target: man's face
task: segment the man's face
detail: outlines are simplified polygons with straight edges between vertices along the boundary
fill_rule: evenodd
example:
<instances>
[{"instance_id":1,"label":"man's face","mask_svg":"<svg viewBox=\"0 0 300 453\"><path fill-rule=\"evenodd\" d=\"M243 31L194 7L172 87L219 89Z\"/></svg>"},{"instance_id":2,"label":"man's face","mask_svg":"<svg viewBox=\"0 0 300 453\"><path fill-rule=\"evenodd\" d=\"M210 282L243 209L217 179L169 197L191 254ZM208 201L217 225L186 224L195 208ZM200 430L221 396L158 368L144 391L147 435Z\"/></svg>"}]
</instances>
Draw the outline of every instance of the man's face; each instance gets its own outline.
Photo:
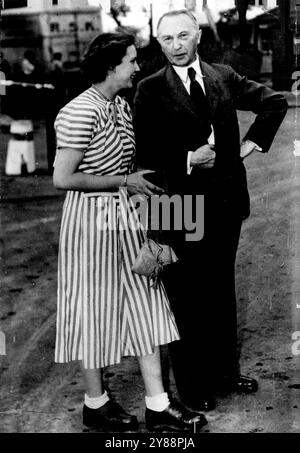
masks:
<instances>
[{"instance_id":1,"label":"man's face","mask_svg":"<svg viewBox=\"0 0 300 453\"><path fill-rule=\"evenodd\" d=\"M191 18L184 14L176 16L171 16L163 18L158 30L158 40L162 48L162 50L171 64L177 66L187 66L193 62L196 58L197 52L197 46L200 41L201 33Z\"/></svg>"}]
</instances>

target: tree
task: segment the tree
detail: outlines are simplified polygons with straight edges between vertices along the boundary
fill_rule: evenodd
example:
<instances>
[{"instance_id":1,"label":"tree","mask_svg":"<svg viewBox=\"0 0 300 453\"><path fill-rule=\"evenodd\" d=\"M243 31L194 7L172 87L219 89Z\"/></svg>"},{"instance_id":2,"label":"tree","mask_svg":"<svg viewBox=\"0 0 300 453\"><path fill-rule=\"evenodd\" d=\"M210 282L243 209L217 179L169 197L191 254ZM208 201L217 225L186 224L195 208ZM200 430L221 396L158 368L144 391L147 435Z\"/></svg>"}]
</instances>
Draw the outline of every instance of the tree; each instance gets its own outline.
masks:
<instances>
[{"instance_id":1,"label":"tree","mask_svg":"<svg viewBox=\"0 0 300 453\"><path fill-rule=\"evenodd\" d=\"M127 5L126 4L124 0L113 0L111 4L111 15L119 27L122 27L122 24L120 20L120 16L126 16L126 15L130 10L129 6Z\"/></svg>"}]
</instances>

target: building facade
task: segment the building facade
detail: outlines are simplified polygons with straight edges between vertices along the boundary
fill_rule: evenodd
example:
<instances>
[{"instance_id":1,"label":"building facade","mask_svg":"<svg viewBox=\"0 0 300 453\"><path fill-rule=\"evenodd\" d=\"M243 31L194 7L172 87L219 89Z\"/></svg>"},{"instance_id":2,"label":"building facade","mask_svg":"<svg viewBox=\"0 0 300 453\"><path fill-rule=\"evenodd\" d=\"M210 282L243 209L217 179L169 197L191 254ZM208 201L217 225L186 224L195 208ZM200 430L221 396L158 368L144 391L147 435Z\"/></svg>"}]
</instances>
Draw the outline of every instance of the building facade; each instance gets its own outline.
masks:
<instances>
[{"instance_id":1,"label":"building facade","mask_svg":"<svg viewBox=\"0 0 300 453\"><path fill-rule=\"evenodd\" d=\"M81 57L88 44L102 29L101 11L99 7L88 6L88 0L27 0L26 5L19 8L4 8L1 17L1 46L5 56L11 64L15 64L22 58L24 51L29 49L33 51L43 66L47 68L54 53L61 52L63 61L70 66L78 64Z\"/></svg>"},{"instance_id":2,"label":"building facade","mask_svg":"<svg viewBox=\"0 0 300 453\"><path fill-rule=\"evenodd\" d=\"M62 8L69 7L67 8L82 7L89 6L88 0L4 0L4 9L21 8L26 7L36 9L46 9L57 6Z\"/></svg>"}]
</instances>

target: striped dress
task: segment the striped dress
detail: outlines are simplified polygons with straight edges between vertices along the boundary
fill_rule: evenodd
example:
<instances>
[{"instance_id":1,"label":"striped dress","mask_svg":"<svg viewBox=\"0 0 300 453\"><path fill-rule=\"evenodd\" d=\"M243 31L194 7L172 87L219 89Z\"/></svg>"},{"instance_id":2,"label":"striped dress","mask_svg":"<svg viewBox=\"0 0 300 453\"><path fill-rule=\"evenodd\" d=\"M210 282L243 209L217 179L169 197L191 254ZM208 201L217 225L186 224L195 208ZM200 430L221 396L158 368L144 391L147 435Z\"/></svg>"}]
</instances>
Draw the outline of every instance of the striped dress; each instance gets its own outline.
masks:
<instances>
[{"instance_id":1,"label":"striped dress","mask_svg":"<svg viewBox=\"0 0 300 453\"><path fill-rule=\"evenodd\" d=\"M140 222L126 191L120 189L118 193L68 191L64 202L60 238L58 264L58 301L55 361L61 363L82 359L85 368L90 369L100 368L120 362L122 357L129 355L139 356L154 353L154 347L179 339L177 327L163 285L153 288L148 278L131 272L131 267L143 242L142 228L128 228L128 212L133 217L137 226ZM130 110L128 104L118 95L114 102L109 102L102 97L95 87L91 87L68 104L59 112L55 124L57 139L57 149L70 148L84 152L78 171L95 175L112 175L127 174L133 171L135 144Z\"/></svg>"}]
</instances>

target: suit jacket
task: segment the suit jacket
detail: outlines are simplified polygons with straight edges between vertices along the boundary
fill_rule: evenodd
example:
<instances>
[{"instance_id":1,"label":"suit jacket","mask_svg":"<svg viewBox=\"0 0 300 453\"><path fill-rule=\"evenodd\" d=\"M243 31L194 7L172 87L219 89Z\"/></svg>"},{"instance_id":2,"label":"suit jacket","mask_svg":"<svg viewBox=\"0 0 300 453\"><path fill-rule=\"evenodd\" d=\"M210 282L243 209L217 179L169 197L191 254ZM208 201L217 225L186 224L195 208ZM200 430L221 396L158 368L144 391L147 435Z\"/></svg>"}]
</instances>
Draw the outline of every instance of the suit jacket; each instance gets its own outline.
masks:
<instances>
[{"instance_id":1,"label":"suit jacket","mask_svg":"<svg viewBox=\"0 0 300 453\"><path fill-rule=\"evenodd\" d=\"M202 119L195 111L189 95L173 67L169 64L160 71L141 81L138 85L134 103L134 122L137 151L137 162L140 167L157 170L162 185L167 186L170 193L188 194L193 193L213 194L220 204L229 206L244 219L249 215L249 197L247 188L246 173L240 154L240 141L239 128L236 109L249 110L258 115L249 129L245 137L260 146L264 153L268 151L275 135L286 113L287 103L284 97L267 87L239 75L231 67L218 64L209 65L200 60L215 136L216 161L213 170L203 170L193 169L191 176L187 176L187 152L195 150L203 144L200 132Z\"/></svg>"}]
</instances>

